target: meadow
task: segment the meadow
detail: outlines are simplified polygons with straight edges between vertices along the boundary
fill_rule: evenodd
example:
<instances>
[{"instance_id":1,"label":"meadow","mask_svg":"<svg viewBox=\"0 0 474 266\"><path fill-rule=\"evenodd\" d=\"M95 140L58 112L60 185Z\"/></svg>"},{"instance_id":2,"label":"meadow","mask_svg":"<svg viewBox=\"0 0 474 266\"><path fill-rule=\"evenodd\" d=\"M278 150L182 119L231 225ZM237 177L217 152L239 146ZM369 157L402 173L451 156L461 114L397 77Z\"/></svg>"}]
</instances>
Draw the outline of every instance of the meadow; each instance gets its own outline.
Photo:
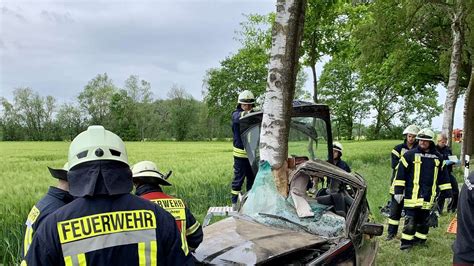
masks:
<instances>
[{"instance_id":1,"label":"meadow","mask_svg":"<svg viewBox=\"0 0 474 266\"><path fill-rule=\"evenodd\" d=\"M126 142L130 164L143 160L150 160L156 162L162 172L174 171L170 179L174 186L165 189L168 193L184 199L199 221L203 220L209 206L230 205L230 183L233 176L232 142ZM31 206L44 195L50 185L55 185L55 180L49 174L47 167L61 168L67 159L68 142L0 142L0 195L0 264L9 265L17 264L24 231L24 223ZM390 174L390 150L401 141L391 140L387 141L344 142L344 158L354 171L360 173L368 182L368 199L375 221L386 225L385 217L380 215L379 206L384 206L389 198L388 193ZM446 233L447 225L454 215L450 214L443 214L438 228L431 228L426 245L414 248L408 252L399 251L399 240L384 242L385 233L380 239L377 260L378 265L451 265L452 257L451 246L455 236ZM461 171L456 170L458 181L462 180ZM459 154L459 146L454 146L455 154Z\"/></svg>"}]
</instances>

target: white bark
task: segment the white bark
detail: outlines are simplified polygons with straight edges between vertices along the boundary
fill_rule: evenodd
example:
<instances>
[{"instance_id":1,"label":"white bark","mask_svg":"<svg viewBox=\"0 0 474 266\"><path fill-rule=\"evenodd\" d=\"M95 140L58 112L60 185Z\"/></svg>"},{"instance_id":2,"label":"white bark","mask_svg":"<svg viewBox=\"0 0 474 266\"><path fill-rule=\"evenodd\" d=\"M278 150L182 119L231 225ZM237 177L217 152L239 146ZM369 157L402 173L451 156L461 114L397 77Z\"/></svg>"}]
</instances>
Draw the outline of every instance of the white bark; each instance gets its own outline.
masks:
<instances>
[{"instance_id":1,"label":"white bark","mask_svg":"<svg viewBox=\"0 0 474 266\"><path fill-rule=\"evenodd\" d=\"M474 156L474 66L471 70L471 75L469 84L465 95L464 112L463 140L462 144L461 155L461 160L464 165L464 156L469 155Z\"/></svg>"},{"instance_id":2,"label":"white bark","mask_svg":"<svg viewBox=\"0 0 474 266\"><path fill-rule=\"evenodd\" d=\"M452 51L450 65L449 79L447 89L447 93L445 102L444 106L443 119L442 132L448 136L448 145L451 145L452 139L452 133L455 108L459 92L459 75L461 60L462 39L461 36L461 20L462 12L460 4L457 4L458 9L454 12L451 26L452 32Z\"/></svg>"},{"instance_id":3,"label":"white bark","mask_svg":"<svg viewBox=\"0 0 474 266\"><path fill-rule=\"evenodd\" d=\"M276 17L274 27L273 25L271 56L267 81L267 87L263 109L264 113L262 123L262 128L260 138L260 153L261 159L269 162L274 172L276 185L280 193L284 196L288 196L288 179L286 171L287 167L288 140L291 106L294 94L296 77L298 69L299 48L302 36L306 0L278 0Z\"/></svg>"}]
</instances>

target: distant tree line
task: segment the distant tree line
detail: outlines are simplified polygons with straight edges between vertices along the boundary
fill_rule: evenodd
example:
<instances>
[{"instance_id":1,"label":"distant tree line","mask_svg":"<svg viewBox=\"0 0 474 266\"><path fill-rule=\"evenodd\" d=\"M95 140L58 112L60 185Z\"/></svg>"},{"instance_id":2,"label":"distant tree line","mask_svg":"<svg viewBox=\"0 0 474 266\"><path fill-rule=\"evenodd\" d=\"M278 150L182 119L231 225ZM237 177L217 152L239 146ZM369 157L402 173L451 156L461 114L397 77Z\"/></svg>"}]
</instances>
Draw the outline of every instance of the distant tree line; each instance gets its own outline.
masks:
<instances>
[{"instance_id":1,"label":"distant tree line","mask_svg":"<svg viewBox=\"0 0 474 266\"><path fill-rule=\"evenodd\" d=\"M17 88L13 90L13 102L8 101L5 97L0 98L0 139L6 141L29 140L70 140L90 125L99 124L116 133L126 140L134 141L151 140L206 140L227 138L231 136L230 122L221 122L210 116L206 104L193 98L185 89L177 86L170 88L166 99L154 99L150 83L133 75L126 80L123 88L117 87L106 73L98 75L88 82L84 88L79 94L76 102L59 104L53 96L42 96L31 88Z\"/></svg>"}]
</instances>

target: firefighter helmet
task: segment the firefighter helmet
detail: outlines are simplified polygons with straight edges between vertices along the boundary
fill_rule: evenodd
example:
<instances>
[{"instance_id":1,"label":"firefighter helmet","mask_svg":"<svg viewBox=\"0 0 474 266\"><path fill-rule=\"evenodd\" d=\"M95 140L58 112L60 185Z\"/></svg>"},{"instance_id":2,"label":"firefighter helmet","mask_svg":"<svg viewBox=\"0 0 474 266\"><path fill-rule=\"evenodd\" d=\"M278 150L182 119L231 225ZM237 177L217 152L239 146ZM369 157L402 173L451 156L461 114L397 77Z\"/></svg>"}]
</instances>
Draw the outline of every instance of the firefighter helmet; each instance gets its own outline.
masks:
<instances>
[{"instance_id":1,"label":"firefighter helmet","mask_svg":"<svg viewBox=\"0 0 474 266\"><path fill-rule=\"evenodd\" d=\"M408 126L407 126L403 132L403 136L404 135L408 134L417 135L420 130L421 129L417 126L413 124Z\"/></svg>"},{"instance_id":2,"label":"firefighter helmet","mask_svg":"<svg viewBox=\"0 0 474 266\"><path fill-rule=\"evenodd\" d=\"M69 169L71 169L77 165L85 162L101 160L110 160L123 162L128 165L128 158L125 145L121 138L112 132L107 130L102 126L98 125L88 126L88 129L77 136L74 139L70 144L68 156Z\"/></svg>"},{"instance_id":3,"label":"firefighter helmet","mask_svg":"<svg viewBox=\"0 0 474 266\"><path fill-rule=\"evenodd\" d=\"M135 180L140 180L145 182L146 183L150 182L154 183L158 183L160 185L171 186L171 183L170 183L166 180L164 176L159 170L157 166L154 162L148 161L141 161L132 166L132 172L134 181Z\"/></svg>"},{"instance_id":4,"label":"firefighter helmet","mask_svg":"<svg viewBox=\"0 0 474 266\"><path fill-rule=\"evenodd\" d=\"M416 138L418 140L425 140L430 141L434 143L434 139L435 135L433 131L429 128L425 128L421 130L420 130L417 135Z\"/></svg>"},{"instance_id":5,"label":"firefighter helmet","mask_svg":"<svg viewBox=\"0 0 474 266\"><path fill-rule=\"evenodd\" d=\"M248 90L245 90L241 92L238 97L238 103L241 104L254 104L255 102L255 98L252 92Z\"/></svg>"},{"instance_id":6,"label":"firefighter helmet","mask_svg":"<svg viewBox=\"0 0 474 266\"><path fill-rule=\"evenodd\" d=\"M339 142L334 142L333 145L333 150L335 150L341 153L342 156L343 151L343 147L341 143Z\"/></svg>"}]
</instances>

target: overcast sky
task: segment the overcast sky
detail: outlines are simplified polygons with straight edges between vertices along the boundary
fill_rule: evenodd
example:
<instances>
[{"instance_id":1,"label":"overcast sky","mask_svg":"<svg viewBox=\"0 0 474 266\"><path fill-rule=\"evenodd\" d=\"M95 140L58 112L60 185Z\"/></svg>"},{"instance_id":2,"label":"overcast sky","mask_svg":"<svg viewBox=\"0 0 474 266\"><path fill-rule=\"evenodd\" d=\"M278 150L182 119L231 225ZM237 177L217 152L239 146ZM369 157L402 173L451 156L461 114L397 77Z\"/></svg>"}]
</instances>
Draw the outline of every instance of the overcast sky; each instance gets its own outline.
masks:
<instances>
[{"instance_id":1,"label":"overcast sky","mask_svg":"<svg viewBox=\"0 0 474 266\"><path fill-rule=\"evenodd\" d=\"M28 86L44 96L52 95L60 102L74 102L76 97L90 79L101 73L107 73L117 86L122 87L125 80L132 74L151 82L154 95L159 98L165 98L171 86L175 84L182 87L196 99L202 99L202 81L207 69L218 66L221 60L237 50L239 43L234 40L235 31L239 29L239 23L245 20L244 14L267 14L275 9L276 0L140 0L118 1L92 0L0 0L0 95L12 99L12 88ZM459 100L454 127L462 126L462 108L463 100ZM433 119L433 127L441 128L441 118ZM440 103L444 103L444 90L440 90ZM307 82L307 87L311 87L311 82Z\"/></svg>"}]
</instances>

